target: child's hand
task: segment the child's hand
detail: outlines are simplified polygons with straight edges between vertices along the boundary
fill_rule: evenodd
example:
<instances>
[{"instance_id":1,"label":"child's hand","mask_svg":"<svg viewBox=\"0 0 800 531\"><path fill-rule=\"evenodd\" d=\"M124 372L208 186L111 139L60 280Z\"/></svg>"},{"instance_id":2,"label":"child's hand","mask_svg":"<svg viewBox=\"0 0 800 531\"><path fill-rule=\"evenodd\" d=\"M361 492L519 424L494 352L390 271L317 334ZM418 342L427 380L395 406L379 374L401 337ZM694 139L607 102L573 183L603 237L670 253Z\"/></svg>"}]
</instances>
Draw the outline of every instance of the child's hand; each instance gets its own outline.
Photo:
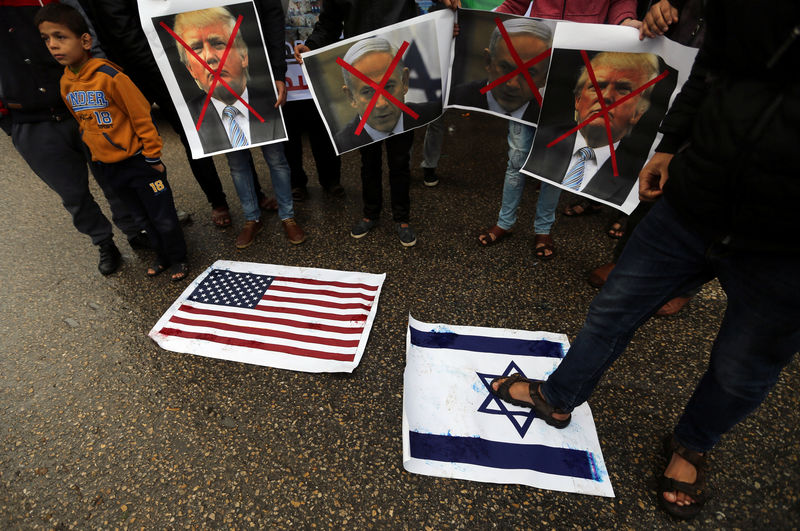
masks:
<instances>
[{"instance_id":1,"label":"child's hand","mask_svg":"<svg viewBox=\"0 0 800 531\"><path fill-rule=\"evenodd\" d=\"M159 163L157 164L151 164L151 167L157 171L161 173L164 173L165 169L165 167L163 163Z\"/></svg>"}]
</instances>

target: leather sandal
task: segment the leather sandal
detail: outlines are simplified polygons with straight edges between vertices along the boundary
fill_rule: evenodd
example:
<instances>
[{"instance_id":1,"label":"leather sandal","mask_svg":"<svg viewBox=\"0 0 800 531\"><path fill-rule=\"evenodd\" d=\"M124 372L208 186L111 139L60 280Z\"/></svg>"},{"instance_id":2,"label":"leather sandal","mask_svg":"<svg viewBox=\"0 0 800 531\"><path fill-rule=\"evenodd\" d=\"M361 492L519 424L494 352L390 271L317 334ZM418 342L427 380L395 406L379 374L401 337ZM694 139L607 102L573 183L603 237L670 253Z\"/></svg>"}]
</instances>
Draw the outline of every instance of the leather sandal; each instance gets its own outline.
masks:
<instances>
[{"instance_id":1,"label":"leather sandal","mask_svg":"<svg viewBox=\"0 0 800 531\"><path fill-rule=\"evenodd\" d=\"M540 393L540 387L543 381L528 379L516 373L507 377L499 377L494 379L491 383L490 388L492 393L504 401L517 406L531 408L536 412L537 417L543 420L549 425L559 429L567 428L571 420L571 413L567 419L560 420L553 417L553 413L564 413L553 407L544 400ZM529 383L529 393L532 403L515 399L511 396L510 391L511 386L519 382ZM494 384L503 378L504 380L495 391Z\"/></svg>"},{"instance_id":2,"label":"leather sandal","mask_svg":"<svg viewBox=\"0 0 800 531\"><path fill-rule=\"evenodd\" d=\"M164 263L159 259L156 259L149 267L146 273L148 277L155 277L167 270L168 265Z\"/></svg>"},{"instance_id":3,"label":"leather sandal","mask_svg":"<svg viewBox=\"0 0 800 531\"><path fill-rule=\"evenodd\" d=\"M495 224L494 226L480 234L478 238L481 245L487 247L500 242L504 238L513 234L511 229L506 230Z\"/></svg>"},{"instance_id":4,"label":"leather sandal","mask_svg":"<svg viewBox=\"0 0 800 531\"><path fill-rule=\"evenodd\" d=\"M576 217L595 214L603 210L600 204L592 202L588 200L582 200L568 206L563 210L563 214L568 217Z\"/></svg>"},{"instance_id":5,"label":"leather sandal","mask_svg":"<svg viewBox=\"0 0 800 531\"><path fill-rule=\"evenodd\" d=\"M212 208L211 218L213 223L219 228L225 228L231 225L232 221L230 215L229 209L226 207L218 207L213 209Z\"/></svg>"},{"instance_id":6,"label":"leather sandal","mask_svg":"<svg viewBox=\"0 0 800 531\"><path fill-rule=\"evenodd\" d=\"M552 259L555 255L554 241L549 234L536 234L534 240L534 251L537 257L542 260L547 260ZM547 250L550 254L545 254Z\"/></svg>"},{"instance_id":7,"label":"leather sandal","mask_svg":"<svg viewBox=\"0 0 800 531\"><path fill-rule=\"evenodd\" d=\"M697 475L695 482L691 484L679 481L662 475L659 479L659 487L658 492L659 502L663 509L672 516L680 519L687 520L696 516L701 510L706 501L711 498L706 483L707 460L706 456L682 446L673 435L669 435L663 440L664 452L668 464L673 454L677 454L695 467ZM690 505L681 505L667 501L664 497L664 493L674 491L682 492L690 496L693 501Z\"/></svg>"}]
</instances>

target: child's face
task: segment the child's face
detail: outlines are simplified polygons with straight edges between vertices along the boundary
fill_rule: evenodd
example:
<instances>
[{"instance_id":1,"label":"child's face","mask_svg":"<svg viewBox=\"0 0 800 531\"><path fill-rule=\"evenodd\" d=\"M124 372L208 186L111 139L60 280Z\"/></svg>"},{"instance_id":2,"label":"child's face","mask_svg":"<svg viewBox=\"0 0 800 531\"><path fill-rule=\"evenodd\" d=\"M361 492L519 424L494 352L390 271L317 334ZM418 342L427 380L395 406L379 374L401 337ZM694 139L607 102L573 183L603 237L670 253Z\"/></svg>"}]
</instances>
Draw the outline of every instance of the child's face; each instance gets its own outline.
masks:
<instances>
[{"instance_id":1,"label":"child's face","mask_svg":"<svg viewBox=\"0 0 800 531\"><path fill-rule=\"evenodd\" d=\"M88 52L91 47L91 37L88 33L78 36L65 26L61 24L46 21L41 23L39 27L40 34L47 48L56 61L63 65L72 67L81 65L88 60L89 55Z\"/></svg>"}]
</instances>

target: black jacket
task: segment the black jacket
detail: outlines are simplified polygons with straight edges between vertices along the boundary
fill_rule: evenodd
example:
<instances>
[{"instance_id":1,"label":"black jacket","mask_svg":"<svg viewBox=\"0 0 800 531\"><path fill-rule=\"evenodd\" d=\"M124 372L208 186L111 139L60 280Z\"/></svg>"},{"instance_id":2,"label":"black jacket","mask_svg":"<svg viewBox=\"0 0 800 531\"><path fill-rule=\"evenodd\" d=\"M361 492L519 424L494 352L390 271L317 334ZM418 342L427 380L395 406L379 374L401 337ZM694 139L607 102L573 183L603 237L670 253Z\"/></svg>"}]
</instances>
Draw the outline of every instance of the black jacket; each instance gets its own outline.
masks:
<instances>
[{"instance_id":1,"label":"black jacket","mask_svg":"<svg viewBox=\"0 0 800 531\"><path fill-rule=\"evenodd\" d=\"M797 157L800 139L800 39L791 37L793 31L800 32L800 4L795 0L775 0L765 9L753 9L752 4L743 0L710 0L707 5L705 38L689 78L660 127L664 137L656 151L673 154L686 145L672 160L664 196L685 220L711 240L719 240L739 249L800 253L800 219L794 206L800 203L800 168Z\"/></svg>"},{"instance_id":2,"label":"black jacket","mask_svg":"<svg viewBox=\"0 0 800 531\"><path fill-rule=\"evenodd\" d=\"M412 18L417 15L417 8L414 0L323 0L318 21L311 34L304 43L311 49L320 48L338 41L343 32L345 39L357 35Z\"/></svg>"}]
</instances>

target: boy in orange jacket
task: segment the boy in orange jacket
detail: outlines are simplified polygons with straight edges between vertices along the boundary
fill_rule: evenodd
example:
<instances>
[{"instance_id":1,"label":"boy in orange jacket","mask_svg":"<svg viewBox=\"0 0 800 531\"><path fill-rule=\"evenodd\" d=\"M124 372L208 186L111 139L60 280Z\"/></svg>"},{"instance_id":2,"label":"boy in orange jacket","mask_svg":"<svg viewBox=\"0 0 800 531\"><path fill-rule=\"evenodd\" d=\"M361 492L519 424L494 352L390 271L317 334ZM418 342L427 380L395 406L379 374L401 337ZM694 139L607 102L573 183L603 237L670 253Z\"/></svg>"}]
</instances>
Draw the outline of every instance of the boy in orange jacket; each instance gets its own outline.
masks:
<instances>
[{"instance_id":1,"label":"boy in orange jacket","mask_svg":"<svg viewBox=\"0 0 800 531\"><path fill-rule=\"evenodd\" d=\"M60 83L62 97L79 124L82 138L92 152L92 159L98 171L105 175L110 185L126 204L148 221L147 232L157 253L156 260L147 271L148 276L155 276L168 269L174 282L181 280L187 276L186 244L178 221L171 190L166 178L166 169L160 159L162 142L150 114L150 104L127 76L115 65L107 60L91 57L90 51L92 39L86 22L79 12L67 5L54 3L45 6L37 14L34 21L50 53L58 62L66 67Z\"/></svg>"}]
</instances>

